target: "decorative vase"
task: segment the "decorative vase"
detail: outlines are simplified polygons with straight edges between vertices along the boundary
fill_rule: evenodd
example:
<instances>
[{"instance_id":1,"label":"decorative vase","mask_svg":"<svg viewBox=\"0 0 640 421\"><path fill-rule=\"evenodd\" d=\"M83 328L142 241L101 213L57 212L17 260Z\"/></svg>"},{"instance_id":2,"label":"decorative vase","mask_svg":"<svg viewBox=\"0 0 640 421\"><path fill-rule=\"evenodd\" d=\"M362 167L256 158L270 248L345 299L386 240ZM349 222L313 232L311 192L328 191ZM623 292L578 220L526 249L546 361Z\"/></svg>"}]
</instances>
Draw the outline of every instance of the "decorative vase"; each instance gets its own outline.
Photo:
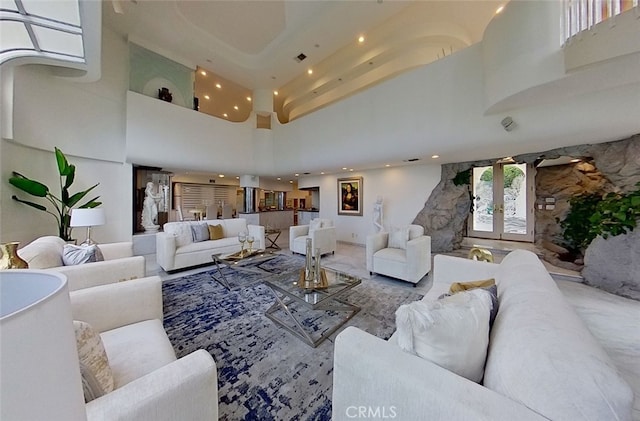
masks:
<instances>
[{"instance_id":1,"label":"decorative vase","mask_svg":"<svg viewBox=\"0 0 640 421\"><path fill-rule=\"evenodd\" d=\"M0 244L0 249L2 256L0 259L0 269L28 269L28 263L18 256L17 251L19 242L9 242L11 243Z\"/></svg>"},{"instance_id":2,"label":"decorative vase","mask_svg":"<svg viewBox=\"0 0 640 421\"><path fill-rule=\"evenodd\" d=\"M312 239L307 237L306 242L305 268L304 271L304 281L306 282L314 280L314 270L312 260Z\"/></svg>"},{"instance_id":3,"label":"decorative vase","mask_svg":"<svg viewBox=\"0 0 640 421\"><path fill-rule=\"evenodd\" d=\"M166 87L162 87L162 88L158 90L158 98L164 101L168 102L172 102L172 95L170 91Z\"/></svg>"},{"instance_id":4,"label":"decorative vase","mask_svg":"<svg viewBox=\"0 0 640 421\"><path fill-rule=\"evenodd\" d=\"M319 284L321 281L321 271L322 273L321 264L321 250L320 248L316 248L315 253L314 273L313 280L314 284Z\"/></svg>"}]
</instances>

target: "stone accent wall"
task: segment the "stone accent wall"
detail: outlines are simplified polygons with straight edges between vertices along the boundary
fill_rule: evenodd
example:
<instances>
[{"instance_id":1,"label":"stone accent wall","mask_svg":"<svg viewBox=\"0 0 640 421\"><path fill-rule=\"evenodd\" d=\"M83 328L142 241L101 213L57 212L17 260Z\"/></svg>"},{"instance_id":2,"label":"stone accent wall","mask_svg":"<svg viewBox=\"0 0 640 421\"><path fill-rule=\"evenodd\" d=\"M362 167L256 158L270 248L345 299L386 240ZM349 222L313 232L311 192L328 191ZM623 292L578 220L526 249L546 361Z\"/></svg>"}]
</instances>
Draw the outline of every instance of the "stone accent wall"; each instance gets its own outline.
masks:
<instances>
[{"instance_id":1,"label":"stone accent wall","mask_svg":"<svg viewBox=\"0 0 640 421\"><path fill-rule=\"evenodd\" d=\"M557 221L564 219L569 208L568 199L573 195L585 192L606 192L613 191L628 192L636 189L636 183L640 182L640 133L624 140L597 144L589 144L558 148L550 151L514 156L516 162L535 163L542 159L552 159L564 156L583 157L584 161L579 164L539 168L536 177L536 204L548 197L555 197L555 210L549 211L536 209L536 244L545 249L544 258L559 266L580 270L582 265L560 261L557 257L561 251L561 230ZM469 186L457 186L452 182L458 173L473 167L491 165L501 157L491 160L449 164L443 165L441 181L432 192L425 205L412 223L424 226L426 235L432 236L432 249L433 253L446 252L460 248L466 229L471 203ZM614 253L618 255L623 254L629 249L632 256L639 256L640 241L631 241L624 239L624 250L611 246L609 241L595 241L590 245L582 274L588 283L624 296L634 296L628 291L638 291L636 299L640 299L640 274L638 267L626 266L634 270L624 271L607 267L604 256ZM593 262L597 262L598 270L593 270ZM611 262L620 260L611 255ZM604 279L603 274L612 274ZM618 274L624 278L614 278Z\"/></svg>"}]
</instances>

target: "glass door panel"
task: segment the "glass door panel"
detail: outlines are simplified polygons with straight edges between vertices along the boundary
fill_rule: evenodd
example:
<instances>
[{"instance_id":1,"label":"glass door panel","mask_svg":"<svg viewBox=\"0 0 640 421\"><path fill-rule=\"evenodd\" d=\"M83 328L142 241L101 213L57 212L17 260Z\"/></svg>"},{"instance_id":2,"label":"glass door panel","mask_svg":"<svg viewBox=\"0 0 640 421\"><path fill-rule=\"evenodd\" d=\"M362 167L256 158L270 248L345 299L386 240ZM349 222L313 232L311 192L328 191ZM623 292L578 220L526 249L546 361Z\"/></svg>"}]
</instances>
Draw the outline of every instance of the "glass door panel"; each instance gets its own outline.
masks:
<instances>
[{"instance_id":1,"label":"glass door panel","mask_svg":"<svg viewBox=\"0 0 640 421\"><path fill-rule=\"evenodd\" d=\"M473 168L473 183L474 211L470 218L469 235L473 237L522 241L533 241L533 188L534 170L532 165L524 164L496 164L492 166Z\"/></svg>"}]
</instances>

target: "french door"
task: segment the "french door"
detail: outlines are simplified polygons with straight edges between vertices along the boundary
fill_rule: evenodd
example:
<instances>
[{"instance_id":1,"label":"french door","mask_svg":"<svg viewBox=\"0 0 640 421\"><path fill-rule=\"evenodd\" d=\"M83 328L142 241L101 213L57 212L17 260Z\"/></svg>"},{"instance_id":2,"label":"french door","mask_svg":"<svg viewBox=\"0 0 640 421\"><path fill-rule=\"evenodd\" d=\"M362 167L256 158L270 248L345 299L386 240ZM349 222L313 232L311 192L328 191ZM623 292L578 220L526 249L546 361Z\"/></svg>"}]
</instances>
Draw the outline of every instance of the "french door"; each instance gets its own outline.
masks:
<instances>
[{"instance_id":1,"label":"french door","mask_svg":"<svg viewBox=\"0 0 640 421\"><path fill-rule=\"evenodd\" d=\"M498 163L491 166L473 168L472 190L473 194L473 211L469 218L469 236L473 237L534 242L534 188L535 168L530 164Z\"/></svg>"}]
</instances>

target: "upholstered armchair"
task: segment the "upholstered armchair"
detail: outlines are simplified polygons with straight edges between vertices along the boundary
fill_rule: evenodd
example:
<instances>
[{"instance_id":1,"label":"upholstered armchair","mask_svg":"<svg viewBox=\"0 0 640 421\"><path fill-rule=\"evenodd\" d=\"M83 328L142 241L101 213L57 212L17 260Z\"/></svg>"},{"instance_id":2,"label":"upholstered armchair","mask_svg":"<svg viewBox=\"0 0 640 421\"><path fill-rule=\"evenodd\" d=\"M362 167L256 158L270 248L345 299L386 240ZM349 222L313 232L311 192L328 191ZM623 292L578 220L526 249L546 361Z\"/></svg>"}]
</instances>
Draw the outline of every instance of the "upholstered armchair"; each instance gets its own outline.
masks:
<instances>
[{"instance_id":1,"label":"upholstered armchair","mask_svg":"<svg viewBox=\"0 0 640 421\"><path fill-rule=\"evenodd\" d=\"M376 273L392 277L416 284L431 270L431 237L424 235L424 227L417 225L410 225L402 228L395 228L388 232L381 232L367 236L366 243L366 268L371 274Z\"/></svg>"},{"instance_id":2,"label":"upholstered armchair","mask_svg":"<svg viewBox=\"0 0 640 421\"><path fill-rule=\"evenodd\" d=\"M81 321L89 325L80 336L85 339L87 330L97 332L99 339L91 339L88 355L79 347L80 361L96 362L96 348L104 349L108 361L98 366L98 373L83 374L83 386L86 401L88 392L93 399L86 403L87 420L218 420L217 375L215 362L206 350L198 350L178 360L163 326L162 282L158 276L152 277L72 291L70 295L74 325ZM105 390L101 388L105 381L111 386ZM97 382L98 393L93 394Z\"/></svg>"},{"instance_id":3,"label":"upholstered armchair","mask_svg":"<svg viewBox=\"0 0 640 421\"><path fill-rule=\"evenodd\" d=\"M309 225L305 225L291 226L289 230L289 247L292 252L306 255L306 238L312 238L312 249L314 254L316 248L320 248L321 254L334 253L336 249L336 233L334 224L331 219L326 219L316 218L311 221Z\"/></svg>"}]
</instances>

